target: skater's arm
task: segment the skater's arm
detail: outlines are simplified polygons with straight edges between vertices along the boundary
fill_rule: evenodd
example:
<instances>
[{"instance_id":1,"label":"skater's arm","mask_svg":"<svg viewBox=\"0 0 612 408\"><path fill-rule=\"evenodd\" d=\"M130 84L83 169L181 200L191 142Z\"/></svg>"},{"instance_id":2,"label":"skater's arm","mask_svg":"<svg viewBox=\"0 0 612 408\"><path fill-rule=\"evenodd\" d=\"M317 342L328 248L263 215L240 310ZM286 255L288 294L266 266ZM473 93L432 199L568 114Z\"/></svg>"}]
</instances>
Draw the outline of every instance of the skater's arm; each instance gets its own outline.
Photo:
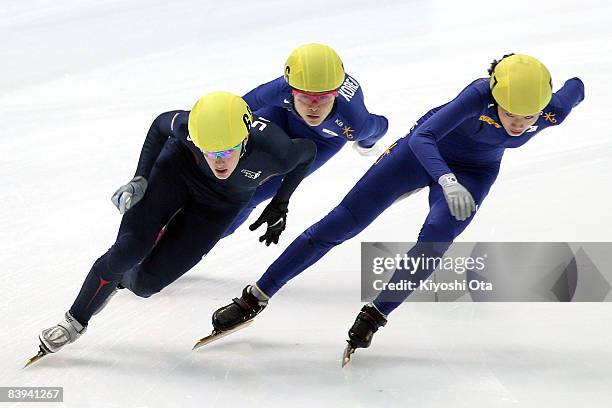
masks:
<instances>
[{"instance_id":1,"label":"skater's arm","mask_svg":"<svg viewBox=\"0 0 612 408\"><path fill-rule=\"evenodd\" d=\"M585 95L584 84L579 78L575 77L566 81L564 85L554 94L553 98L554 104L559 106L560 110L556 116L554 124L558 125L568 116L572 109L581 103L584 99Z\"/></svg>"},{"instance_id":2,"label":"skater's arm","mask_svg":"<svg viewBox=\"0 0 612 408\"><path fill-rule=\"evenodd\" d=\"M307 174L310 167L316 156L316 146L313 141L306 139L292 139L290 149L284 162L285 172L286 173L280 186L273 200L277 202L288 202L290 197L303 179Z\"/></svg>"},{"instance_id":3,"label":"skater's arm","mask_svg":"<svg viewBox=\"0 0 612 408\"><path fill-rule=\"evenodd\" d=\"M280 77L267 83L262 84L245 94L243 97L253 112L263 107L270 106L282 106L281 101L288 85L286 83L284 77Z\"/></svg>"},{"instance_id":4,"label":"skater's arm","mask_svg":"<svg viewBox=\"0 0 612 408\"><path fill-rule=\"evenodd\" d=\"M264 224L267 224L266 231L263 235L259 237L259 242L265 242L266 247L273 243L278 244L281 233L285 230L289 200L291 195L305 176L306 176L316 154L316 146L313 141L306 139L290 139L285 136L284 145L286 154L280 159L279 174L286 174L276 194L265 208L262 213L254 223L249 226L250 231L254 231Z\"/></svg>"},{"instance_id":5,"label":"skater's arm","mask_svg":"<svg viewBox=\"0 0 612 408\"><path fill-rule=\"evenodd\" d=\"M449 133L467 119L478 116L485 103L480 93L472 86L468 86L452 101L447 104L423 123L411 137L409 144L415 155L419 161L434 180L438 181L442 175L452 173L446 162L441 155L436 142L441 140Z\"/></svg>"},{"instance_id":6,"label":"skater's arm","mask_svg":"<svg viewBox=\"0 0 612 408\"><path fill-rule=\"evenodd\" d=\"M135 173L135 177L141 176L147 179L159 154L168 138L172 135L174 121L181 111L171 111L159 115L153 122L148 132L144 143L141 152L137 168Z\"/></svg>"},{"instance_id":7,"label":"skater's arm","mask_svg":"<svg viewBox=\"0 0 612 408\"><path fill-rule=\"evenodd\" d=\"M350 117L348 119L349 123L354 123L356 127L355 133L355 140L360 147L366 148L370 148L387 133L388 125L388 121L385 116L373 114L368 111L366 107L362 88L353 77L347 76L346 81L358 86L354 96L350 100L349 105L351 108L349 111ZM344 98L340 90L339 98Z\"/></svg>"},{"instance_id":8,"label":"skater's arm","mask_svg":"<svg viewBox=\"0 0 612 408\"><path fill-rule=\"evenodd\" d=\"M370 148L376 144L386 133L388 129L388 119L384 116L373 114L369 114L367 119L363 126L363 132L368 136L358 141L359 146L365 148Z\"/></svg>"}]
</instances>

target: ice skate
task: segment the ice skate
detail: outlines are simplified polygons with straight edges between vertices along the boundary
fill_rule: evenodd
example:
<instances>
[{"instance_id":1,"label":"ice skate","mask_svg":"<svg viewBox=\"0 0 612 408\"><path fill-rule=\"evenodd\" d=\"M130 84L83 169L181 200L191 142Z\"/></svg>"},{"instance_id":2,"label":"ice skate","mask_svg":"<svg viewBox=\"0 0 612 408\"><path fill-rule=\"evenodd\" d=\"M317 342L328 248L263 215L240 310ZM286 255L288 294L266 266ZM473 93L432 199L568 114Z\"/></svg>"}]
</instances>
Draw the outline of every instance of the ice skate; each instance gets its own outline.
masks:
<instances>
[{"instance_id":1,"label":"ice skate","mask_svg":"<svg viewBox=\"0 0 612 408\"><path fill-rule=\"evenodd\" d=\"M374 333L381 327L386 325L387 321L386 316L381 313L372 303L368 303L362 308L353 325L349 330L349 339L343 354L342 367L349 363L352 355L357 348L366 348L370 346Z\"/></svg>"},{"instance_id":2,"label":"ice skate","mask_svg":"<svg viewBox=\"0 0 612 408\"><path fill-rule=\"evenodd\" d=\"M214 329L210 335L201 339L194 345L193 349L201 347L241 329L246 327L251 324L253 320L267 305L269 297L262 292L256 285L248 285L243 291L241 298L234 298L230 304L221 308L214 312L212 319Z\"/></svg>"},{"instance_id":3,"label":"ice skate","mask_svg":"<svg viewBox=\"0 0 612 408\"><path fill-rule=\"evenodd\" d=\"M40 344L38 354L29 359L24 368L37 361L48 354L57 352L66 345L74 342L86 331L87 327L82 325L67 311L64 318L56 325L42 331L39 335Z\"/></svg>"}]
</instances>

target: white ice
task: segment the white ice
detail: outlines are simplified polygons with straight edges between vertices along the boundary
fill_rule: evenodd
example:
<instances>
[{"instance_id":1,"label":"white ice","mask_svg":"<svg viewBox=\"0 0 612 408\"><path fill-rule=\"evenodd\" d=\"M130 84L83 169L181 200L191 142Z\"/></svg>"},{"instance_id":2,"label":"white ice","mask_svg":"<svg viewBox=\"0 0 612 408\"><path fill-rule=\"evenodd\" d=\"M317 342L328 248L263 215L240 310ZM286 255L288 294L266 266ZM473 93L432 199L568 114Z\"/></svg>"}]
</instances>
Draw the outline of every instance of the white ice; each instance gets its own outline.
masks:
<instances>
[{"instance_id":1,"label":"white ice","mask_svg":"<svg viewBox=\"0 0 612 408\"><path fill-rule=\"evenodd\" d=\"M537 55L551 69L556 89L568 78L579 75L586 85L586 99L560 127L543 132L523 148L507 152L500 177L475 220L460 238L465 241L611 241L612 140L609 133L612 61L612 4L603 0L563 1L301 1L220 2L190 0L158 1L1 0L0 7L0 262L3 277L0 289L2 336L0 386L64 386L65 407L311 406L512 407L608 407L612 405L612 321L610 304L517 304L429 303L404 305L394 313L369 350L358 350L348 368L339 368L346 333L360 307L359 241L414 241L428 208L424 191L391 208L358 237L342 245L279 292L251 327L196 352L190 349L196 339L210 332L210 314L260 275L294 237L329 211L373 162L347 148L301 185L292 200L287 229L278 247L264 248L246 228L220 243L196 268L158 295L146 300L121 291L102 314L92 319L88 332L76 343L23 371L22 364L37 348L37 332L57 322L74 299L91 264L112 244L121 218L109 199L113 191L131 178L147 129L155 115L171 109L188 109L199 96L216 88L240 93L280 75L285 58L294 46L315 41L330 44L340 52L348 71L362 83L370 111L388 116L391 128L381 143L387 145L407 131L420 114L451 99L474 78L485 76L489 61L511 51Z\"/></svg>"}]
</instances>

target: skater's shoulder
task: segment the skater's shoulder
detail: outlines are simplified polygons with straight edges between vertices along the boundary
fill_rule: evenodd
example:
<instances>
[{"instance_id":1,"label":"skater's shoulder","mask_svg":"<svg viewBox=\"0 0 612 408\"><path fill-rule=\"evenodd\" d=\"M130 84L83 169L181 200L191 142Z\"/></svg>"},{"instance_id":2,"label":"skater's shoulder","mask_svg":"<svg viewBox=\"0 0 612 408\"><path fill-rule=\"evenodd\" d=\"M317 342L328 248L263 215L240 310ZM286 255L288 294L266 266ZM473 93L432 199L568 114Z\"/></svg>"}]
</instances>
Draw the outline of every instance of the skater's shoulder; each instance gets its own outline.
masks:
<instances>
[{"instance_id":1,"label":"skater's shoulder","mask_svg":"<svg viewBox=\"0 0 612 408\"><path fill-rule=\"evenodd\" d=\"M283 76L282 76L261 84L243 96L247 103L251 102L253 97L262 98L269 102L281 100L291 95L291 88Z\"/></svg>"},{"instance_id":2,"label":"skater's shoulder","mask_svg":"<svg viewBox=\"0 0 612 408\"><path fill-rule=\"evenodd\" d=\"M490 89L488 78L478 78L470 83L461 90L454 100L445 105L452 105L454 109L458 109L463 112L476 115L490 108L494 105L494 101Z\"/></svg>"},{"instance_id":3,"label":"skater's shoulder","mask_svg":"<svg viewBox=\"0 0 612 408\"><path fill-rule=\"evenodd\" d=\"M262 152L274 155L280 151L285 150L290 143L290 139L283 129L270 120L260 116L255 116L249 132L249 143L251 143L253 147Z\"/></svg>"},{"instance_id":4,"label":"skater's shoulder","mask_svg":"<svg viewBox=\"0 0 612 408\"><path fill-rule=\"evenodd\" d=\"M490 83L489 78L478 78L470 83L462 90L462 94L472 95L473 97L478 96L483 100L487 100L492 98L490 87Z\"/></svg>"},{"instance_id":5,"label":"skater's shoulder","mask_svg":"<svg viewBox=\"0 0 612 408\"><path fill-rule=\"evenodd\" d=\"M349 110L365 106L362 87L360 83L352 76L347 73L345 75L345 79L337 90L337 105L339 110Z\"/></svg>"},{"instance_id":6,"label":"skater's shoulder","mask_svg":"<svg viewBox=\"0 0 612 408\"><path fill-rule=\"evenodd\" d=\"M187 124L189 115L189 111L179 110L170 111L164 112L158 115L154 121L154 122L158 127L167 129L171 133L175 134L179 131L187 131Z\"/></svg>"}]
</instances>

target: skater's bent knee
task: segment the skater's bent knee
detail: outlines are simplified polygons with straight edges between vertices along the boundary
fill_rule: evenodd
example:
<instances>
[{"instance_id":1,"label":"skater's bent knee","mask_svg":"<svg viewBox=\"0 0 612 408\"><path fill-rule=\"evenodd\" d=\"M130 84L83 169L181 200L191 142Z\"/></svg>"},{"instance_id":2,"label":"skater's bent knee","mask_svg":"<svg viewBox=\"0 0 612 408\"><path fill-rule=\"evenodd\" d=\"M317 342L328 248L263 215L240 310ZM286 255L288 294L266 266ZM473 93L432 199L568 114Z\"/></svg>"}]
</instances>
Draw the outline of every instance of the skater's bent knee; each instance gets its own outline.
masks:
<instances>
[{"instance_id":1,"label":"skater's bent knee","mask_svg":"<svg viewBox=\"0 0 612 408\"><path fill-rule=\"evenodd\" d=\"M129 290L137 296L144 298L148 298L160 292L164 287L151 286L137 281L133 285L129 287Z\"/></svg>"}]
</instances>

